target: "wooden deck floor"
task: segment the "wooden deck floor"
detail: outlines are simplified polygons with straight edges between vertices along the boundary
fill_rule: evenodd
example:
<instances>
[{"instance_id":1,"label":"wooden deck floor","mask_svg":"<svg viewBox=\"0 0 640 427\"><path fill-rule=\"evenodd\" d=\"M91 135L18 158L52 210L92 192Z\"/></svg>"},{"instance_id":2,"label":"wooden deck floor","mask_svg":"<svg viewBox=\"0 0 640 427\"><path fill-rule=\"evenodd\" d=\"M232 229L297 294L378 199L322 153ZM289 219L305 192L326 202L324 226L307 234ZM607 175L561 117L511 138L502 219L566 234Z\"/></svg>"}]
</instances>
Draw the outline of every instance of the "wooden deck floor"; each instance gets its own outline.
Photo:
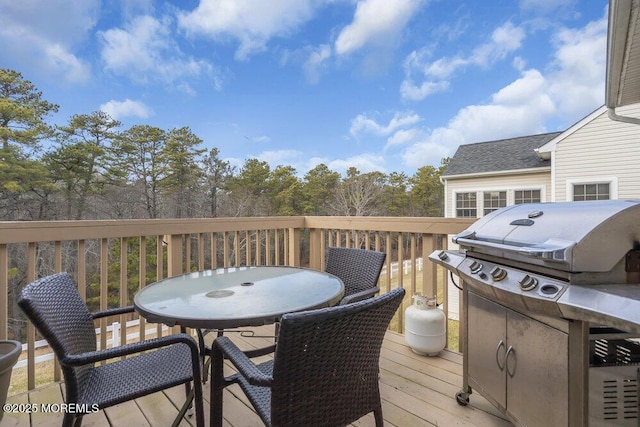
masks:
<instances>
[{"instance_id":1,"label":"wooden deck floor","mask_svg":"<svg viewBox=\"0 0 640 427\"><path fill-rule=\"evenodd\" d=\"M402 335L389 331L385 338L380 361L380 384L385 424L391 426L511 426L492 406L478 394L473 394L469 405L464 407L457 404L454 395L460 390L462 382L462 359L460 355L452 352L442 352L439 357L425 357L414 354L406 345ZM84 417L83 426L169 426L178 412L178 407L184 402L184 387L178 387L167 392L161 392L101 411ZM238 386L231 386L224 393L224 416L226 426L258 426L263 425L257 415L253 412ZM44 413L40 412L32 414L5 414L1 427L21 426L30 427L60 425L63 415L58 412ZM63 384L53 384L27 393L8 397L8 403L54 404L63 402ZM267 342L260 338L246 338L230 333L230 337L242 347L247 348L262 346ZM356 426L374 426L373 416L369 415L352 424ZM205 417L208 425L209 396L208 382L205 386ZM189 426L193 421L182 420L181 426Z\"/></svg>"}]
</instances>

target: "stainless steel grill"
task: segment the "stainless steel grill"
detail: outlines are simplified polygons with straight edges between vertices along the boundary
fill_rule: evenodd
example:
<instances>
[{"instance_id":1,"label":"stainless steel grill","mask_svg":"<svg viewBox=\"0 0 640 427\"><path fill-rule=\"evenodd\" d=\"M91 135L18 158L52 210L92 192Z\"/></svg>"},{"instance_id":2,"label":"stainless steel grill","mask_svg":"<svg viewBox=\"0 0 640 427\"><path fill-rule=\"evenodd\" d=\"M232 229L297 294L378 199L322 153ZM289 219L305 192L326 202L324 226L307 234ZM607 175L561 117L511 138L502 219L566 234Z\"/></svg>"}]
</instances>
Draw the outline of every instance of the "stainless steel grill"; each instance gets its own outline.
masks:
<instances>
[{"instance_id":1,"label":"stainless steel grill","mask_svg":"<svg viewBox=\"0 0 640 427\"><path fill-rule=\"evenodd\" d=\"M459 404L467 404L472 390L476 390L500 409L510 420L519 425L583 426L587 425L638 425L638 369L640 362L640 253L640 201L615 201L528 204L511 206L492 212L452 239L461 249L435 252L429 258L462 278L464 322L461 339L464 354L462 391L456 396Z\"/></svg>"}]
</instances>

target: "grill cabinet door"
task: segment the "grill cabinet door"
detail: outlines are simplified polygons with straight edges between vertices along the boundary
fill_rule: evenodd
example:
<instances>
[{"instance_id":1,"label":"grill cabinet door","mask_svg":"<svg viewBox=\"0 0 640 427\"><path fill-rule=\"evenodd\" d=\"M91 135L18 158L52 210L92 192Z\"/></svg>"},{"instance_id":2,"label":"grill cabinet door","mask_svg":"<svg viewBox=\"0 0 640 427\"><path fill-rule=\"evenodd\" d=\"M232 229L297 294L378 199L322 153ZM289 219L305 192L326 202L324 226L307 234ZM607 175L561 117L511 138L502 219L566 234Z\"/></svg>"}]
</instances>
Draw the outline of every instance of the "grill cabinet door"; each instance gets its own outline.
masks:
<instances>
[{"instance_id":1,"label":"grill cabinet door","mask_svg":"<svg viewBox=\"0 0 640 427\"><path fill-rule=\"evenodd\" d=\"M505 372L504 368L506 348L506 308L477 295L472 292L468 292L468 344L467 348L468 368L468 374L471 385L486 398L492 401L504 411L507 404Z\"/></svg>"},{"instance_id":2,"label":"grill cabinet door","mask_svg":"<svg viewBox=\"0 0 640 427\"><path fill-rule=\"evenodd\" d=\"M568 426L568 334L511 310L507 310L507 344L514 349L507 359L507 410L524 425L533 426Z\"/></svg>"}]
</instances>

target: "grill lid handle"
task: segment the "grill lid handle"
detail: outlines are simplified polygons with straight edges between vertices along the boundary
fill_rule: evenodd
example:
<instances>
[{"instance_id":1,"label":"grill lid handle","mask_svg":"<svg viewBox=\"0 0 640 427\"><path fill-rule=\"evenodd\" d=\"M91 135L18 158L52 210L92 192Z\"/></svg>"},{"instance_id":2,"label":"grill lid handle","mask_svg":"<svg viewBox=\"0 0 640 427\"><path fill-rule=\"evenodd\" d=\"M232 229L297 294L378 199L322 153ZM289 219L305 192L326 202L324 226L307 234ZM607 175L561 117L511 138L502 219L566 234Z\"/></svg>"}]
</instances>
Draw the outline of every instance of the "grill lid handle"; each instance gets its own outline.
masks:
<instances>
[{"instance_id":1,"label":"grill lid handle","mask_svg":"<svg viewBox=\"0 0 640 427\"><path fill-rule=\"evenodd\" d=\"M455 235L452 241L463 246L501 250L519 254L533 258L537 258L560 263L569 264L571 260L573 248L577 244L574 242L555 238L551 238L543 243L530 246L518 246L481 240L477 240L475 232L472 233Z\"/></svg>"}]
</instances>

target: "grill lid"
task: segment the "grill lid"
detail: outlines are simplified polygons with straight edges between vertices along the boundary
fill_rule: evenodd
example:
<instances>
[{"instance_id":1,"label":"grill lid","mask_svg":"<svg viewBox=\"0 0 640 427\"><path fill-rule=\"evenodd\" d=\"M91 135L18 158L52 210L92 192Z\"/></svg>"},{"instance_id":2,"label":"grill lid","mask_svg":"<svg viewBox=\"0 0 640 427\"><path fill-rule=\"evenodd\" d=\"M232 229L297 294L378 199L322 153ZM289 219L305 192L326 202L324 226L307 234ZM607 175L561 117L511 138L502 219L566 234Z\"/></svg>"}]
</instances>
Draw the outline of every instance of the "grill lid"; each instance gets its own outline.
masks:
<instances>
[{"instance_id":1,"label":"grill lid","mask_svg":"<svg viewBox=\"0 0 640 427\"><path fill-rule=\"evenodd\" d=\"M640 241L640 200L610 200L601 201L524 204L509 206L493 212L477 221L466 230L454 237L453 241L462 247L476 252L572 272L608 272Z\"/></svg>"}]
</instances>

